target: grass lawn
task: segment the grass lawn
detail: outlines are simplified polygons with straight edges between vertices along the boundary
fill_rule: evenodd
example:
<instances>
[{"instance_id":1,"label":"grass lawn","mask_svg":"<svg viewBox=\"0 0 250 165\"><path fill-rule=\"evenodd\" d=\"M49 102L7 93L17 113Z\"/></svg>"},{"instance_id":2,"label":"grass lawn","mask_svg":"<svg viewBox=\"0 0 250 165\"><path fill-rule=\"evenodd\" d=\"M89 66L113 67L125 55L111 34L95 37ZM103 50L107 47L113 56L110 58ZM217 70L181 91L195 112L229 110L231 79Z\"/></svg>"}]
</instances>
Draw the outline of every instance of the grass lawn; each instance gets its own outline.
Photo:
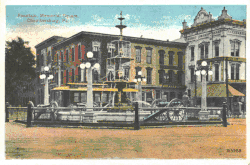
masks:
<instances>
[{"instance_id":1,"label":"grass lawn","mask_svg":"<svg viewBox=\"0 0 250 165\"><path fill-rule=\"evenodd\" d=\"M5 133L6 155L6 159L76 159L99 158L120 158L124 159L141 158L170 159L197 159L210 158L214 159L235 158L241 158L246 159L246 119L227 119L232 124L227 127L217 126L194 126L158 128L150 128L142 129L137 131L133 130L117 129L93 129L71 128L32 127L27 129L25 125L12 122L5 123L6 135Z\"/></svg>"}]
</instances>

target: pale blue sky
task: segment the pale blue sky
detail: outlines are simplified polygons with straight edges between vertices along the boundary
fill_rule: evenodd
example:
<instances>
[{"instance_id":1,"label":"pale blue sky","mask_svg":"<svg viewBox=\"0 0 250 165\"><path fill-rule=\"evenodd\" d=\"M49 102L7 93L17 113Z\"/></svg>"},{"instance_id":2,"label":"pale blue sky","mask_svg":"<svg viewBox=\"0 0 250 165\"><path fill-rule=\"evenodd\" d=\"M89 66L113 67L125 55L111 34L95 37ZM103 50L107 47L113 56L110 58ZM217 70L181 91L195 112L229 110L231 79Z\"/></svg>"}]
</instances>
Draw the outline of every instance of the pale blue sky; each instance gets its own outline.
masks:
<instances>
[{"instance_id":1,"label":"pale blue sky","mask_svg":"<svg viewBox=\"0 0 250 165\"><path fill-rule=\"evenodd\" d=\"M87 31L111 34L119 34L119 30L115 28L115 25L120 24L118 18L121 10L125 19L124 24L128 26L124 31L124 35L129 36L140 37L142 34L144 38L150 38L162 40L172 40L177 39L181 36L179 32L182 28L182 23L184 18L190 27L193 22L195 17L202 7L208 12L212 13L214 19L216 19L220 16L224 6L228 9L228 14L234 18L232 19L241 20L246 19L246 5L116 5L110 6L98 5L65 5L61 6L57 5L25 5L19 6L15 5L6 5L6 36L7 40L10 40L18 36L19 36L30 42L30 45L34 52L34 46L50 37L54 35L69 37L81 31ZM47 15L57 15L60 17L41 17L42 14ZM49 20L52 22L41 22L41 20ZM71 15L74 17L65 17L65 15ZM22 17L25 15L29 15L29 17ZM38 21L36 22L30 22L32 21Z\"/></svg>"}]
</instances>

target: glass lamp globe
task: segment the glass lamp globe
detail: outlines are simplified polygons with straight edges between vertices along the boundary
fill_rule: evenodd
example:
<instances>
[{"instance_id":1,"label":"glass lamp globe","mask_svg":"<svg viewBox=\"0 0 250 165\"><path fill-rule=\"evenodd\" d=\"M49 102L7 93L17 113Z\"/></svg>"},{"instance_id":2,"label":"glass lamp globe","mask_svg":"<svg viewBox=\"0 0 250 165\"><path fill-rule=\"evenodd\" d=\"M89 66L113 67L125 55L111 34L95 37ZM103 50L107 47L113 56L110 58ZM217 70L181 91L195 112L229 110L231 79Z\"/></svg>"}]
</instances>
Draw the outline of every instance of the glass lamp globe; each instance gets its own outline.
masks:
<instances>
[{"instance_id":1,"label":"glass lamp globe","mask_svg":"<svg viewBox=\"0 0 250 165\"><path fill-rule=\"evenodd\" d=\"M208 62L204 61L200 64L203 66L207 66L207 63Z\"/></svg>"},{"instance_id":2,"label":"glass lamp globe","mask_svg":"<svg viewBox=\"0 0 250 165\"><path fill-rule=\"evenodd\" d=\"M200 75L200 70L197 70L195 73L197 76Z\"/></svg>"},{"instance_id":3,"label":"glass lamp globe","mask_svg":"<svg viewBox=\"0 0 250 165\"><path fill-rule=\"evenodd\" d=\"M53 75L51 75L50 74L49 79L53 79Z\"/></svg>"},{"instance_id":4,"label":"glass lamp globe","mask_svg":"<svg viewBox=\"0 0 250 165\"><path fill-rule=\"evenodd\" d=\"M202 70L201 73L202 75L206 75L206 71L204 70Z\"/></svg>"},{"instance_id":5,"label":"glass lamp globe","mask_svg":"<svg viewBox=\"0 0 250 165\"><path fill-rule=\"evenodd\" d=\"M139 75L141 76L142 75L142 71L139 71L138 74Z\"/></svg>"},{"instance_id":6,"label":"glass lamp globe","mask_svg":"<svg viewBox=\"0 0 250 165\"><path fill-rule=\"evenodd\" d=\"M146 82L147 81L146 78L143 78L143 82Z\"/></svg>"},{"instance_id":7,"label":"glass lamp globe","mask_svg":"<svg viewBox=\"0 0 250 165\"><path fill-rule=\"evenodd\" d=\"M208 75L213 75L213 71L209 70L208 73Z\"/></svg>"},{"instance_id":8,"label":"glass lamp globe","mask_svg":"<svg viewBox=\"0 0 250 165\"><path fill-rule=\"evenodd\" d=\"M80 63L80 68L83 69L85 69L86 66L83 62L81 65Z\"/></svg>"},{"instance_id":9,"label":"glass lamp globe","mask_svg":"<svg viewBox=\"0 0 250 165\"><path fill-rule=\"evenodd\" d=\"M44 71L49 71L49 67L47 66L45 66L44 69Z\"/></svg>"},{"instance_id":10,"label":"glass lamp globe","mask_svg":"<svg viewBox=\"0 0 250 165\"><path fill-rule=\"evenodd\" d=\"M45 78L45 74L41 74L43 75L40 75L40 79L44 79Z\"/></svg>"},{"instance_id":11,"label":"glass lamp globe","mask_svg":"<svg viewBox=\"0 0 250 165\"><path fill-rule=\"evenodd\" d=\"M97 62L94 66L95 69L99 70L100 66L99 62L98 64Z\"/></svg>"},{"instance_id":12,"label":"glass lamp globe","mask_svg":"<svg viewBox=\"0 0 250 165\"><path fill-rule=\"evenodd\" d=\"M138 78L138 82L141 82L141 78Z\"/></svg>"},{"instance_id":13,"label":"glass lamp globe","mask_svg":"<svg viewBox=\"0 0 250 165\"><path fill-rule=\"evenodd\" d=\"M92 52L88 52L87 54L87 58L93 58L93 53Z\"/></svg>"},{"instance_id":14,"label":"glass lamp globe","mask_svg":"<svg viewBox=\"0 0 250 165\"><path fill-rule=\"evenodd\" d=\"M91 66L91 65L88 61L86 64L86 68L90 68Z\"/></svg>"},{"instance_id":15,"label":"glass lamp globe","mask_svg":"<svg viewBox=\"0 0 250 165\"><path fill-rule=\"evenodd\" d=\"M135 82L137 82L137 79L132 80Z\"/></svg>"}]
</instances>

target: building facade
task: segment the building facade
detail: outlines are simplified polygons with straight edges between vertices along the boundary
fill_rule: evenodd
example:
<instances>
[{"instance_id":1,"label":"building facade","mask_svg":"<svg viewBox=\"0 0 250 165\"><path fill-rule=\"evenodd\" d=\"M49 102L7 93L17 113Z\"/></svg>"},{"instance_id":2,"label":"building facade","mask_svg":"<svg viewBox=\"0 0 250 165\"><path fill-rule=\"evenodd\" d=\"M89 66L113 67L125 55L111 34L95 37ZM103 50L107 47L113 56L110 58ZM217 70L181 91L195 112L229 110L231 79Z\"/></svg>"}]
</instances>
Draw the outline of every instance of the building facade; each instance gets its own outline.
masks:
<instances>
[{"instance_id":1,"label":"building facade","mask_svg":"<svg viewBox=\"0 0 250 165\"><path fill-rule=\"evenodd\" d=\"M222 104L226 99L226 90L227 74L228 76L230 107L233 110L238 101L245 103L246 87L246 20L239 21L232 18L224 7L221 14L217 20L213 19L212 14L207 12L205 9L201 8L194 20L194 22L189 28L184 19L183 28L180 32L181 34L181 38L176 40L178 42L189 43L186 52L186 63L185 70L187 71L185 75L185 84L189 91L189 95L193 101L197 99L197 104L200 105L201 89L201 75L196 76L195 72L201 61L207 61L209 68L214 72L211 76L207 74L207 96L208 106L222 106Z\"/></svg>"},{"instance_id":2,"label":"building facade","mask_svg":"<svg viewBox=\"0 0 250 165\"><path fill-rule=\"evenodd\" d=\"M111 96L103 95L102 90L96 89L99 88L103 88L104 83L116 75L116 73L110 73L109 68L111 65L110 57L112 56L112 52L118 51L116 47L112 44L112 41L118 40L120 36L115 35L87 32L82 31L68 38L54 36L36 45L37 57L37 73L43 71L44 66L49 66L50 69L54 76L54 79L50 80L49 85L50 91L60 86L65 88L70 89L72 85L86 85L87 80L86 75L86 70L81 70L79 65L87 59L86 55L89 51L93 52L96 62L100 64L100 70L94 70L92 75L93 81L93 86L98 87L94 89L100 92L94 92L93 98L95 102L107 102ZM128 42L124 53L130 54L130 56L133 60L124 64L123 69L123 78L132 83L139 71L142 71L142 75L147 78L147 82L142 82L142 87L143 93L142 100L150 103L155 99L164 97L168 100L175 98L181 98L186 89L185 82L185 52L187 44L185 43L164 41L142 38L123 36L123 40ZM38 78L38 84L41 84L37 89L37 104L43 104L44 90L44 81ZM77 102L86 102L87 98L81 95ZM167 81L162 80L167 72L168 77ZM69 106L66 103L62 106ZM130 99L135 100L134 96ZM74 93L72 96L74 101Z\"/></svg>"}]
</instances>

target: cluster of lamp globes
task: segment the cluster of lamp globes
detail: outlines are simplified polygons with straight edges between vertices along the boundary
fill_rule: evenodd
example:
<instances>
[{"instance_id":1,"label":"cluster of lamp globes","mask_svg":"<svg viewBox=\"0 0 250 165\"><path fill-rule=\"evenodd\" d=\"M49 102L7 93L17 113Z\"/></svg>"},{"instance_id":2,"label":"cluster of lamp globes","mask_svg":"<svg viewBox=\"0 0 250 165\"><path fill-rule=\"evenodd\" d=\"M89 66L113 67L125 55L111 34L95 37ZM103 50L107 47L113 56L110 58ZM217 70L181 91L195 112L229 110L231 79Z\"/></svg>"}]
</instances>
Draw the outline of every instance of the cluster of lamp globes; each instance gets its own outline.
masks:
<instances>
[{"instance_id":1,"label":"cluster of lamp globes","mask_svg":"<svg viewBox=\"0 0 250 165\"><path fill-rule=\"evenodd\" d=\"M140 81L146 82L147 81L145 77L141 77L134 79L134 82L142 82ZM140 77L142 75L142 71L139 71L138 74Z\"/></svg>"},{"instance_id":2,"label":"cluster of lamp globes","mask_svg":"<svg viewBox=\"0 0 250 165\"><path fill-rule=\"evenodd\" d=\"M46 78L46 74L42 74L41 76L40 74L40 79L45 79ZM48 72L49 71L49 67L47 66L45 66L44 69L45 72ZM53 74L49 75L48 79L53 79L53 75L51 75Z\"/></svg>"},{"instance_id":3,"label":"cluster of lamp globes","mask_svg":"<svg viewBox=\"0 0 250 165\"><path fill-rule=\"evenodd\" d=\"M201 70L197 70L195 73L197 76L201 74L204 75L206 75L206 72L208 71L204 70L199 71ZM207 62L205 61L204 60L201 64L201 66L206 67L207 66ZM209 70L208 73L208 75L212 75L213 73L213 71Z\"/></svg>"},{"instance_id":4,"label":"cluster of lamp globes","mask_svg":"<svg viewBox=\"0 0 250 165\"><path fill-rule=\"evenodd\" d=\"M89 62L84 63L80 64L80 68L83 69L85 69L86 66L87 69L91 67L91 63ZM101 69L100 68L100 64L99 63L95 63L97 64L94 64L93 68L97 70ZM87 54L87 58L89 59L93 58L93 53L92 52L88 52Z\"/></svg>"}]
</instances>

